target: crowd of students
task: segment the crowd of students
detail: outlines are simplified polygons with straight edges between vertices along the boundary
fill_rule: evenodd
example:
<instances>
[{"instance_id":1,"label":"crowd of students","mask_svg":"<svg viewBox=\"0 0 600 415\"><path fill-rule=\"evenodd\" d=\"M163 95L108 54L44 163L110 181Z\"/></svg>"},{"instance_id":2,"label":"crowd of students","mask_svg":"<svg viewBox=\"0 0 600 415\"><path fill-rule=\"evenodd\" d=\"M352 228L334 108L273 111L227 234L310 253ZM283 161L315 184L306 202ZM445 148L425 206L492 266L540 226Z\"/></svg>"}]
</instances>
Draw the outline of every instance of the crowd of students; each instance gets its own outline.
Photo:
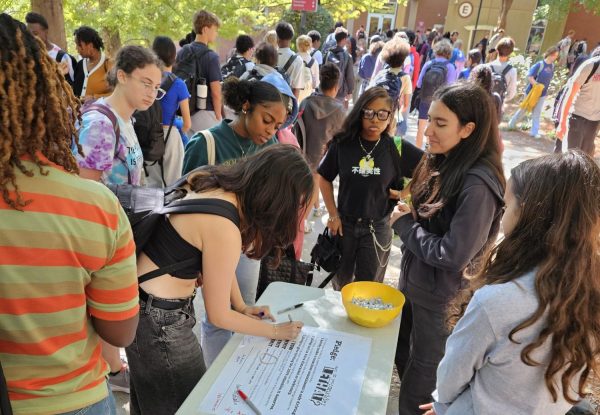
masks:
<instances>
[{"instance_id":1,"label":"crowd of students","mask_svg":"<svg viewBox=\"0 0 600 415\"><path fill-rule=\"evenodd\" d=\"M570 123L568 143L584 149L527 161L515 167L507 184L502 165L502 142L498 128L504 101L516 95L516 71L508 61L515 44L508 36L493 40L497 59L484 66L482 51L462 53L457 33L416 46L423 39L412 31L391 32L387 39L367 39L363 29L354 39L340 23L324 41L316 30L297 38L297 54L289 47L295 35L292 25L283 21L254 48L252 37L239 36L234 54L222 67L210 44L217 38L220 20L204 9L193 15L194 36L177 53L173 40L159 35L150 49L132 45L121 48L112 60L103 53L103 41L94 29L81 26L74 34L81 60L76 64L47 38L48 25L43 16L30 12L24 24L5 14L0 14L0 96L4 97L0 128L4 165L0 172L2 231L0 235L0 364L9 394L0 394L1 413L30 414L116 414L112 390L129 391L131 414L174 414L234 332L277 339L295 340L303 326L299 320L276 324L268 306L254 306L261 257L280 257L291 244L300 257L304 220L324 200L329 231L341 239L342 262L331 285L338 290L354 280L383 281L395 231L403 244L399 289L406 295L395 361L401 379L399 414L495 414L500 413L563 414L582 397L600 356L600 248L600 169L591 157L588 135L598 130L595 86L598 57L582 63L565 92L561 130ZM161 215L149 241L136 252L129 220L108 185L164 187L177 181L184 195L180 202L195 206L199 213ZM529 72L529 85L545 94L560 50L551 48ZM197 317L192 303L199 288L206 308L199 341L192 331ZM412 101L419 114L416 146L404 138ZM190 262L177 271L163 272L165 265ZM119 348L125 348L127 364L121 361ZM339 180L339 195L334 194L334 180ZM497 244L501 221L504 238Z\"/></svg>"}]
</instances>

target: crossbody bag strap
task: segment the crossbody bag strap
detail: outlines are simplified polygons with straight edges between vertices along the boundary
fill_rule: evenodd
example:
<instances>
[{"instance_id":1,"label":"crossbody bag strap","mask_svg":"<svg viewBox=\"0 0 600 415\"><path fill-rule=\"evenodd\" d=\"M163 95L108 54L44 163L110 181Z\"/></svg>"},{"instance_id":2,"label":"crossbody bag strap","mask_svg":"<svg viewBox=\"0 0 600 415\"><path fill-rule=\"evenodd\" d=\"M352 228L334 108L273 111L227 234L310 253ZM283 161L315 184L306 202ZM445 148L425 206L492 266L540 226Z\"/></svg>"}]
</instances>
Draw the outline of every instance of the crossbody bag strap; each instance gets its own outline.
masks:
<instances>
[{"instance_id":1,"label":"crossbody bag strap","mask_svg":"<svg viewBox=\"0 0 600 415\"><path fill-rule=\"evenodd\" d=\"M215 140L213 135L208 129L206 130L201 131L201 133L205 138L206 143L207 147L207 155L208 165L215 165L216 161L216 155Z\"/></svg>"}]
</instances>

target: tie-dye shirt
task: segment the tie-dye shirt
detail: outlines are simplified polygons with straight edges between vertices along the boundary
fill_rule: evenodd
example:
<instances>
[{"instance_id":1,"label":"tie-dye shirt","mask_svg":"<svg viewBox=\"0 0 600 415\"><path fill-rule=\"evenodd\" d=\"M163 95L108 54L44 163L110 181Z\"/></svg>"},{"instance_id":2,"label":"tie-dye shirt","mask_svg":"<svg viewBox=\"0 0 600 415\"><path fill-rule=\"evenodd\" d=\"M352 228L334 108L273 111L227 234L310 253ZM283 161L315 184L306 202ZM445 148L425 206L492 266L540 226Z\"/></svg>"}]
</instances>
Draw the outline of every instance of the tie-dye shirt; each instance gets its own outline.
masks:
<instances>
[{"instance_id":1,"label":"tie-dye shirt","mask_svg":"<svg viewBox=\"0 0 600 415\"><path fill-rule=\"evenodd\" d=\"M143 155L131 120L124 121L113 109L119 124L120 134L116 153L115 149L115 133L113 125L108 117L97 111L90 111L82 115L82 123L79 132L79 138L85 157L75 153L79 167L94 170L102 171L101 181L105 184L124 184L143 185ZM102 97L95 102L110 107Z\"/></svg>"}]
</instances>

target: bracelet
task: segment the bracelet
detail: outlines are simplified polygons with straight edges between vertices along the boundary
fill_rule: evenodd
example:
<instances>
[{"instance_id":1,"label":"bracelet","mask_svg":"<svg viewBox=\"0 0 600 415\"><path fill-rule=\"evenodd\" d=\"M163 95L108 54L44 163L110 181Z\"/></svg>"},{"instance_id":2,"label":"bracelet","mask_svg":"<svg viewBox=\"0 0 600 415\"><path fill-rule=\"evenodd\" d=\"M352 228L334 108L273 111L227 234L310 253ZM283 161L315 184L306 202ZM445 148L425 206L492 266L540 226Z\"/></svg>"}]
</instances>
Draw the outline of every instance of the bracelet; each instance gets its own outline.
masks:
<instances>
[{"instance_id":1,"label":"bracelet","mask_svg":"<svg viewBox=\"0 0 600 415\"><path fill-rule=\"evenodd\" d=\"M274 340L277 336L277 325L275 324L273 325L274 331L273 339L274 337Z\"/></svg>"},{"instance_id":2,"label":"bracelet","mask_svg":"<svg viewBox=\"0 0 600 415\"><path fill-rule=\"evenodd\" d=\"M336 215L337 216L331 216L328 218L328 222L334 222L334 221L339 219L340 217Z\"/></svg>"}]
</instances>

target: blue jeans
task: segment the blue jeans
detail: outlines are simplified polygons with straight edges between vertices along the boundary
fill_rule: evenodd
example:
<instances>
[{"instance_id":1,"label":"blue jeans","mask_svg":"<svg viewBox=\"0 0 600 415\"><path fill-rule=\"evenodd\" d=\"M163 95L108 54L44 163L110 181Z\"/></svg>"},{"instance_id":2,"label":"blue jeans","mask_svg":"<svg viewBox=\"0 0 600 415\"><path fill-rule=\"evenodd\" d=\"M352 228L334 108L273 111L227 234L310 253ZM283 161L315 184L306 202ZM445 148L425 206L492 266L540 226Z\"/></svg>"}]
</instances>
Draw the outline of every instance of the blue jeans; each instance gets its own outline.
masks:
<instances>
[{"instance_id":1,"label":"blue jeans","mask_svg":"<svg viewBox=\"0 0 600 415\"><path fill-rule=\"evenodd\" d=\"M405 111L401 113L400 112L401 119L397 120L396 131L396 135L403 137L405 137L407 132L408 124L407 125L408 117L408 110Z\"/></svg>"},{"instance_id":2,"label":"blue jeans","mask_svg":"<svg viewBox=\"0 0 600 415\"><path fill-rule=\"evenodd\" d=\"M538 135L540 124L540 120L544 102L546 97L542 96L538 101L532 112L532 127L530 133L531 136L535 136ZM519 108L510 120L509 125L510 128L515 128L516 124L521 120L526 113L523 109Z\"/></svg>"},{"instance_id":3,"label":"blue jeans","mask_svg":"<svg viewBox=\"0 0 600 415\"><path fill-rule=\"evenodd\" d=\"M207 368L211 365L221 351L234 333L227 330L219 328L210 323L207 318L207 314L205 312L201 325L201 345L205 363ZM254 305L258 282L260 266L260 261L251 259L242 254L236 270L236 276L242 296L246 305Z\"/></svg>"},{"instance_id":4,"label":"blue jeans","mask_svg":"<svg viewBox=\"0 0 600 415\"><path fill-rule=\"evenodd\" d=\"M67 412L59 415L116 415L116 407L115 400L110 387L109 387L107 383L108 396L100 401L96 403L77 410Z\"/></svg>"}]
</instances>

